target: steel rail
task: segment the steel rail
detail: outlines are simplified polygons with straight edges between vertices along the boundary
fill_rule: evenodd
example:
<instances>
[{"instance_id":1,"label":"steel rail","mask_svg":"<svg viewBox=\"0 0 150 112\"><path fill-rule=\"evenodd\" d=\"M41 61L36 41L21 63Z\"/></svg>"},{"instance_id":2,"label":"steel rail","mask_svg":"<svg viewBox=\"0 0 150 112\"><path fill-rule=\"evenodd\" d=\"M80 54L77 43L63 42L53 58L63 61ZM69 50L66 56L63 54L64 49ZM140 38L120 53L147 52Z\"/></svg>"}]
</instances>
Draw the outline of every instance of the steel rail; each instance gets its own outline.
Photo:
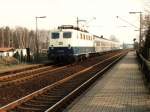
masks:
<instances>
[{"instance_id":1,"label":"steel rail","mask_svg":"<svg viewBox=\"0 0 150 112\"><path fill-rule=\"evenodd\" d=\"M34 71L28 71L28 73L29 75L26 74L24 72L23 75L25 74L26 75L22 77L20 75L20 77L13 80L8 80L10 78L16 77L16 75L14 76L10 76L6 77L8 76L2 77L0 78L1 82L0 80L0 87L7 86L7 85L16 84L17 85L25 82L36 77L38 77L44 74L45 74L56 71L62 69L66 68L71 65L68 65L64 66L52 69L49 69L51 70L48 69L52 67L48 67L45 69L43 70L45 71L41 70L43 71L38 70L40 71L36 70L35 69L35 74ZM21 74L17 74L17 76L19 75ZM8 81L4 81L7 79Z\"/></svg>"},{"instance_id":2,"label":"steel rail","mask_svg":"<svg viewBox=\"0 0 150 112\"><path fill-rule=\"evenodd\" d=\"M45 66L51 63L47 63L45 64L41 64L31 65L21 68L10 70L2 72L0 72L0 76L4 76L12 74L14 74L25 71L26 70L30 70L34 69Z\"/></svg>"}]
</instances>

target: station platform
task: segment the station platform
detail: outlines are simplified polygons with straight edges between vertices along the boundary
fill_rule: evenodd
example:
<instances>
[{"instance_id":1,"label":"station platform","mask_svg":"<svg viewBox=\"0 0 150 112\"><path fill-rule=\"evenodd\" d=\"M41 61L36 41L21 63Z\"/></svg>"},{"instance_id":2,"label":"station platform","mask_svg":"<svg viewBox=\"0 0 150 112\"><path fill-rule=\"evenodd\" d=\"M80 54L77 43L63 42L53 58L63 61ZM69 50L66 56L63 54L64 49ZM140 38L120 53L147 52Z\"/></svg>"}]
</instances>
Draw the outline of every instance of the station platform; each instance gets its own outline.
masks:
<instances>
[{"instance_id":1,"label":"station platform","mask_svg":"<svg viewBox=\"0 0 150 112\"><path fill-rule=\"evenodd\" d=\"M131 51L122 59L110 70L105 73L103 77L99 79L85 92L80 96L63 111L66 112L150 112L150 94L144 84L143 76L141 72L139 70L138 64L136 60L136 53L132 51Z\"/></svg>"}]
</instances>

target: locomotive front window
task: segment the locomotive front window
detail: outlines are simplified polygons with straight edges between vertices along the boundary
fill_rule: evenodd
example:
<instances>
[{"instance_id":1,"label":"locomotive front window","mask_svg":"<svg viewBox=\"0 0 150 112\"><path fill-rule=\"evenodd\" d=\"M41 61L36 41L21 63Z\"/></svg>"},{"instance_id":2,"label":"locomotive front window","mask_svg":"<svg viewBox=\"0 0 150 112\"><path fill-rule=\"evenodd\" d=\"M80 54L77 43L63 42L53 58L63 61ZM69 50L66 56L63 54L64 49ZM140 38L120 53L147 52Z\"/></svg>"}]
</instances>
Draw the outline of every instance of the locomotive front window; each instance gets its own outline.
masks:
<instances>
[{"instance_id":1,"label":"locomotive front window","mask_svg":"<svg viewBox=\"0 0 150 112\"><path fill-rule=\"evenodd\" d=\"M71 38L72 34L71 32L64 32L63 34L63 38Z\"/></svg>"},{"instance_id":2,"label":"locomotive front window","mask_svg":"<svg viewBox=\"0 0 150 112\"><path fill-rule=\"evenodd\" d=\"M59 37L59 33L55 32L56 33L52 33L52 39L58 39Z\"/></svg>"}]
</instances>

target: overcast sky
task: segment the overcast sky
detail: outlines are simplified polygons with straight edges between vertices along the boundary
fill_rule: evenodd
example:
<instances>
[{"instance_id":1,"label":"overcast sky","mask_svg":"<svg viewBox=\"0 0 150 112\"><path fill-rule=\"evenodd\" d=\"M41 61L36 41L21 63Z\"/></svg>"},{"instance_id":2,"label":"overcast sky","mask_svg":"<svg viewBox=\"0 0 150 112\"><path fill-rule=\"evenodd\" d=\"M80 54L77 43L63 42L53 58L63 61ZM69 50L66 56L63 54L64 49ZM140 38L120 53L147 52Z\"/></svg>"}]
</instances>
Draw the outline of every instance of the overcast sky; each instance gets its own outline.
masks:
<instances>
[{"instance_id":1,"label":"overcast sky","mask_svg":"<svg viewBox=\"0 0 150 112\"><path fill-rule=\"evenodd\" d=\"M126 20L131 23L138 27L139 25L139 14L129 14L130 11L143 11L143 0L0 0L0 28L1 26L5 26L7 25L11 27L20 26L26 27L30 29L35 29L35 17L38 16L47 16L47 18L42 19L38 19L38 27L41 29L53 29L53 28L63 24L72 24L76 25L76 18L79 17L79 19L83 19L89 21L89 26L90 26L89 30L94 33L98 35L105 35L103 36L109 39L110 35L115 35L121 42L125 42L132 43L133 39L133 38L137 37L139 33L134 31L136 28L130 25L126 22L116 18L116 16L118 16L123 19ZM93 17L96 17L96 19L92 20ZM126 27L120 27L122 26L128 26Z\"/></svg>"}]
</instances>

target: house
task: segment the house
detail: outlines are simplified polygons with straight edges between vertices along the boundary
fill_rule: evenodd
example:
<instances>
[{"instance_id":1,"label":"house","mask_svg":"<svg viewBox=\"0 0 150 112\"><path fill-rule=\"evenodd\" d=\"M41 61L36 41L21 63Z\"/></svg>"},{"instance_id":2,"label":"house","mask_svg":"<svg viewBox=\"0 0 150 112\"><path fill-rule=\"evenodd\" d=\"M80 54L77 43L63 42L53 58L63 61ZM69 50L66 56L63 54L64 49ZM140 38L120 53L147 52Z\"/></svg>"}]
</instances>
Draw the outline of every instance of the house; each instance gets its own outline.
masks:
<instances>
[{"instance_id":1,"label":"house","mask_svg":"<svg viewBox=\"0 0 150 112\"><path fill-rule=\"evenodd\" d=\"M23 48L25 49L15 49L14 53L17 53L17 51L20 56L22 55L23 56L27 56L27 48Z\"/></svg>"},{"instance_id":2,"label":"house","mask_svg":"<svg viewBox=\"0 0 150 112\"><path fill-rule=\"evenodd\" d=\"M14 48L0 48L0 57L6 57L7 56L12 57L14 54Z\"/></svg>"}]
</instances>

